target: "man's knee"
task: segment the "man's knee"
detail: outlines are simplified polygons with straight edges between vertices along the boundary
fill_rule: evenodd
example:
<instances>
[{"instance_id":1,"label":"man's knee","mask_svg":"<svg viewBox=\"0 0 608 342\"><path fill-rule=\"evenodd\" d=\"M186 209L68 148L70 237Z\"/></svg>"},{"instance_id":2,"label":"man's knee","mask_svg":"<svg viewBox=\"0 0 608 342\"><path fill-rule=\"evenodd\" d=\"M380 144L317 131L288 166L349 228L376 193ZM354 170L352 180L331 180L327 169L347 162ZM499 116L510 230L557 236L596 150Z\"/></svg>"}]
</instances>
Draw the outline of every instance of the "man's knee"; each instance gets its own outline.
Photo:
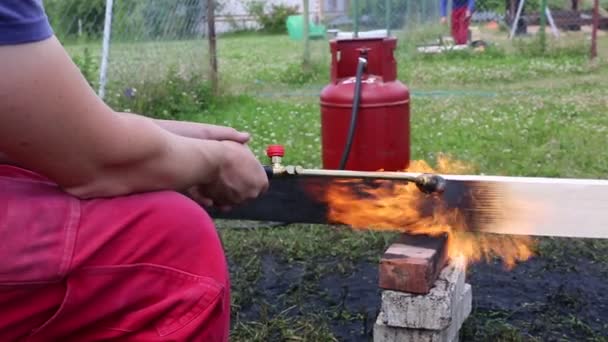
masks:
<instances>
[{"instance_id":1,"label":"man's knee","mask_svg":"<svg viewBox=\"0 0 608 342\"><path fill-rule=\"evenodd\" d=\"M113 337L133 336L133 339L154 341L167 340L225 340L228 333L230 313L230 285L224 253L217 233L210 217L201 207L183 195L173 192L157 192L116 198L91 201L84 203L72 272L68 276L68 298L51 324L40 331L40 336L52 336L54 340L64 340L62 336L75 336L74 340L89 340ZM103 326L97 322L103 316Z\"/></svg>"},{"instance_id":2,"label":"man's knee","mask_svg":"<svg viewBox=\"0 0 608 342\"><path fill-rule=\"evenodd\" d=\"M156 247L154 252L163 255L169 265L193 273L203 275L208 272L219 274L225 274L225 257L221 242L214 224L211 218L203 208L190 199L180 194L173 192L162 192L151 196L147 201L146 206L149 211L149 216L146 220L150 227L155 227L151 233L156 235Z\"/></svg>"},{"instance_id":3,"label":"man's knee","mask_svg":"<svg viewBox=\"0 0 608 342\"><path fill-rule=\"evenodd\" d=\"M211 219L203 208L190 199L178 193L165 191L99 201L88 206L85 210L79 238L79 252L89 261L83 262L89 264L125 264L146 263L157 264L199 275L209 276L220 280L227 277L226 263L223 249L217 232Z\"/></svg>"}]
</instances>

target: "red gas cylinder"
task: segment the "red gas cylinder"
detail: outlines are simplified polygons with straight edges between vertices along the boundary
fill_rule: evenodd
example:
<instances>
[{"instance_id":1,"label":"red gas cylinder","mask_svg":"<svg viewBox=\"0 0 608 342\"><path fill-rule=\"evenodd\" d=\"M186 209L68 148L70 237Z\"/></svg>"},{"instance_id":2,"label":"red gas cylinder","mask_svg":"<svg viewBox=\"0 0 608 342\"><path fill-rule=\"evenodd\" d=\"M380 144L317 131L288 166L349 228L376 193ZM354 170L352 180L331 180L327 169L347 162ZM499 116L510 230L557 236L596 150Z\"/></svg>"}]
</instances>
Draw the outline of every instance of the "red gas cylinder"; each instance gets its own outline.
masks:
<instances>
[{"instance_id":1,"label":"red gas cylinder","mask_svg":"<svg viewBox=\"0 0 608 342\"><path fill-rule=\"evenodd\" d=\"M364 50L366 52L367 66L362 78L360 102L357 122L351 149L345 169L363 171L374 171L382 169L388 171L398 171L408 167L410 158L410 96L408 88L396 79L397 69L394 56L397 40L393 37L384 38L335 40L330 42L332 58L331 69L331 83L322 90L320 98L321 104L322 148L323 169L338 169L346 144L350 125L358 60Z\"/></svg>"}]
</instances>

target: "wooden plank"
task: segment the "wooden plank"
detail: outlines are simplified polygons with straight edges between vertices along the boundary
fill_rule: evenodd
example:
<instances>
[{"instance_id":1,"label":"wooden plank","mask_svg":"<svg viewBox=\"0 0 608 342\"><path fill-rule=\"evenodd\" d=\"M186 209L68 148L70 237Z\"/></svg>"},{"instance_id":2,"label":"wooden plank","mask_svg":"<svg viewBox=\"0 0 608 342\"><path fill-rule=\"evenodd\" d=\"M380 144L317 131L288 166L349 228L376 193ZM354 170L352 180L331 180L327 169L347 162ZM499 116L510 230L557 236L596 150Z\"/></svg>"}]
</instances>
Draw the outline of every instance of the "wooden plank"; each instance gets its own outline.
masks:
<instances>
[{"instance_id":1,"label":"wooden plank","mask_svg":"<svg viewBox=\"0 0 608 342\"><path fill-rule=\"evenodd\" d=\"M314 223L323 224L330 223L327 219L327 205L321 200L312 195L314 193L306 190L315 187L326 187L334 179L324 178L277 178L271 180L269 191L256 200L235 208L229 212L222 212L209 207L207 210L213 218L227 219L282 222L288 223Z\"/></svg>"},{"instance_id":2,"label":"wooden plank","mask_svg":"<svg viewBox=\"0 0 608 342\"><path fill-rule=\"evenodd\" d=\"M459 183L465 187L470 194L468 198L469 203L461 207L471 228L476 231L504 234L585 238L608 238L608 180L551 178L522 177L470 176L449 176L450 182Z\"/></svg>"},{"instance_id":3,"label":"wooden plank","mask_svg":"<svg viewBox=\"0 0 608 342\"><path fill-rule=\"evenodd\" d=\"M554 19L556 26L561 29L568 29L574 26L580 26L593 25L593 11L574 12L572 11L552 11L552 15ZM540 21L540 15L536 13L525 16L529 26L530 25L538 25ZM604 28L608 27L608 18L600 15L598 26L600 28ZM580 16L584 14L584 17Z\"/></svg>"},{"instance_id":4,"label":"wooden plank","mask_svg":"<svg viewBox=\"0 0 608 342\"><path fill-rule=\"evenodd\" d=\"M445 266L447 258L446 251L447 236L432 237L425 235L410 235L404 234L386 250L380 262L379 271L379 287L386 290L390 290L420 294L425 294L429 292L436 280L442 268Z\"/></svg>"},{"instance_id":5,"label":"wooden plank","mask_svg":"<svg viewBox=\"0 0 608 342\"><path fill-rule=\"evenodd\" d=\"M444 175L447 182L446 190L440 198L430 196L421 202L419 210L425 215L432 215L435 208L441 206L449 210L455 208L459 209L464 218L467 230L503 234L591 238L608 238L608 180L485 176L467 175ZM212 217L219 218L267 221L276 221L288 223L308 223L341 224L345 222L330 222L327 218L328 207L322 198L316 198L314 189L322 189L337 179L327 177L317 178L296 178L273 178L269 192L255 201L227 213L222 213L210 210Z\"/></svg>"}]
</instances>

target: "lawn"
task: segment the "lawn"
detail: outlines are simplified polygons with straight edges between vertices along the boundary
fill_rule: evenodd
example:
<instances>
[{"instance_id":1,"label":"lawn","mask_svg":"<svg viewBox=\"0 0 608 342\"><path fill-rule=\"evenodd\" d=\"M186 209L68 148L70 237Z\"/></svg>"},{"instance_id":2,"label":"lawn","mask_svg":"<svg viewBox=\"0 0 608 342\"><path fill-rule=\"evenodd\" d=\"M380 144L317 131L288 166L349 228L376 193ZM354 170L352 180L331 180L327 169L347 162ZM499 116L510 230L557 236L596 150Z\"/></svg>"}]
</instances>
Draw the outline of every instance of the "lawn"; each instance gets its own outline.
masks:
<instances>
[{"instance_id":1,"label":"lawn","mask_svg":"<svg viewBox=\"0 0 608 342\"><path fill-rule=\"evenodd\" d=\"M608 178L608 66L605 59L591 65L586 57L587 47L584 38L573 33L564 46L552 47L547 55L539 55L535 41L511 45L503 39L492 40L500 44L480 54L458 53L432 57L413 54L409 42L403 39L397 52L399 79L411 88L412 158L434 162L438 153L447 153L458 159L474 165L476 172L497 175ZM233 285L232 341L369 341L381 297L377 288L377 261L394 234L369 231L354 231L346 227L315 225L276 226L264 223L217 221L228 257ZM539 238L535 256L511 270L505 270L499 260L474 264L469 268L467 281L473 285L473 312L461 331L461 341L608 341L608 242L601 240ZM302 72L298 65L301 52L299 45L282 36L243 34L221 37L218 42L222 94L203 110L189 115L188 119L233 126L253 133L251 147L260 159L265 162L264 149L269 143L283 143L287 149L287 162L320 168L320 130L318 94L328 78L328 50L326 41L313 42L313 66L309 72ZM168 58L187 64L192 62L166 47L151 59L143 59L146 64L162 63ZM601 57L608 58L608 39L601 37ZM133 63L125 49L118 49L123 62ZM69 51L78 55L83 46L71 46ZM143 50L130 46L134 54L141 54Z\"/></svg>"},{"instance_id":2,"label":"lawn","mask_svg":"<svg viewBox=\"0 0 608 342\"><path fill-rule=\"evenodd\" d=\"M411 55L405 49L398 51L399 76L412 90L412 158L432 161L441 152L475 165L478 172L487 174L564 177L608 177L607 137L608 69L604 63L593 67L576 48L558 48L548 57L537 57L530 42L510 51L501 49L478 55L455 55L430 58ZM377 284L377 260L393 236L387 233L357 232L341 227L298 225L271 227L221 222L220 227L232 268L234 299L233 340L238 341L360 341L369 340L379 303ZM568 340L606 341L608 333L608 245L605 241L540 238L536 256L509 272L498 262L474 264L470 269L468 281L474 286L474 310L461 331L462 341L531 341ZM264 161L263 148L270 143L283 143L287 146L289 162L320 167L320 153L318 92L327 79L321 54L315 71L310 76L295 69L299 55L292 42L276 37L237 36L220 39L220 60L227 88L233 86L243 95L220 100L214 108L200 114L199 120L232 125L254 133L253 150ZM291 71L298 76L287 77Z\"/></svg>"}]
</instances>

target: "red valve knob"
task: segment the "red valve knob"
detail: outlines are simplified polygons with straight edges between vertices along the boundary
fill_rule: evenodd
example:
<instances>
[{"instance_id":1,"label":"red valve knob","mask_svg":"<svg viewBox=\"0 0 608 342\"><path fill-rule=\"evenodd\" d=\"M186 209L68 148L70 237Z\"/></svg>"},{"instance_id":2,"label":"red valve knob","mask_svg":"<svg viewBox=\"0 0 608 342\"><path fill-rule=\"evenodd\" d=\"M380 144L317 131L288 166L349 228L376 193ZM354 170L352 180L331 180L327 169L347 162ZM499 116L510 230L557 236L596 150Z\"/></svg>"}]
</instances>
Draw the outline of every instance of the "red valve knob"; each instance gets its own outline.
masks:
<instances>
[{"instance_id":1,"label":"red valve knob","mask_svg":"<svg viewBox=\"0 0 608 342\"><path fill-rule=\"evenodd\" d=\"M283 146L281 145L269 145L266 150L266 153L269 158L276 157L283 157L285 153L285 150Z\"/></svg>"}]
</instances>

